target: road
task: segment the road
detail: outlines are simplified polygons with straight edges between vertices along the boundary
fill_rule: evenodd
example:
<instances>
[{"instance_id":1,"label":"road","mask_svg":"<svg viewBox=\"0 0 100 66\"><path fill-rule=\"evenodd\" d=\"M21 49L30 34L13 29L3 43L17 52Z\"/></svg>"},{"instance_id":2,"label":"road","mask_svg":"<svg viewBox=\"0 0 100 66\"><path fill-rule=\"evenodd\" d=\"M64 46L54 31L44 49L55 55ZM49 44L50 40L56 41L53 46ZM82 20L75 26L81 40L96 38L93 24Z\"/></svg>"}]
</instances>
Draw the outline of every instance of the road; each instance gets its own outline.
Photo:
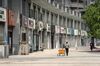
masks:
<instances>
[{"instance_id":1,"label":"road","mask_svg":"<svg viewBox=\"0 0 100 66\"><path fill-rule=\"evenodd\" d=\"M0 59L0 66L100 66L100 54L99 49L95 49L95 50L91 52L89 49L85 48L79 48L78 50L74 49L70 49L69 56L57 56L57 49L55 49L51 50L51 49L43 51L44 52L40 51L32 53L31 53L28 55L14 55L9 57L9 59Z\"/></svg>"}]
</instances>

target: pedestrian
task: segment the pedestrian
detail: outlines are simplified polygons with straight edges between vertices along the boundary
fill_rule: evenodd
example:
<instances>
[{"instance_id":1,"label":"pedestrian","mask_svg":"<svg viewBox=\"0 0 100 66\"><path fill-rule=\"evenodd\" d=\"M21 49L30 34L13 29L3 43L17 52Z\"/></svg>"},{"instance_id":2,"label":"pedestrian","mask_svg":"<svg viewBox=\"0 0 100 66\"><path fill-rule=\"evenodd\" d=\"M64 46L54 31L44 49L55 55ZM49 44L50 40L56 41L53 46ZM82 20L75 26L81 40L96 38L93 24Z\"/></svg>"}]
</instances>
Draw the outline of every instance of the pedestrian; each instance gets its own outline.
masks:
<instances>
[{"instance_id":1,"label":"pedestrian","mask_svg":"<svg viewBox=\"0 0 100 66\"><path fill-rule=\"evenodd\" d=\"M69 50L69 45L67 41L64 46L67 57L68 56Z\"/></svg>"},{"instance_id":2,"label":"pedestrian","mask_svg":"<svg viewBox=\"0 0 100 66\"><path fill-rule=\"evenodd\" d=\"M93 45L94 44L90 43L90 48L92 52L93 49Z\"/></svg>"}]
</instances>

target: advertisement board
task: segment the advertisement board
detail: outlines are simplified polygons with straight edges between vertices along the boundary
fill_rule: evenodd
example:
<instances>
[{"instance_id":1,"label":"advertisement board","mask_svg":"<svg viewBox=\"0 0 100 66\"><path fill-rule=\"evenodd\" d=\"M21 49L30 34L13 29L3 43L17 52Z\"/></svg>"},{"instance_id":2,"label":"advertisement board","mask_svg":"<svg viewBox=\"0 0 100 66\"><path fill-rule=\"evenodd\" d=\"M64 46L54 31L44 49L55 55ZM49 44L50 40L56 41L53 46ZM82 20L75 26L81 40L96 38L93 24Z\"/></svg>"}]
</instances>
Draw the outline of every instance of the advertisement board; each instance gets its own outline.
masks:
<instances>
[{"instance_id":1,"label":"advertisement board","mask_svg":"<svg viewBox=\"0 0 100 66\"><path fill-rule=\"evenodd\" d=\"M0 8L0 21L5 22L7 21L6 9L1 7Z\"/></svg>"}]
</instances>

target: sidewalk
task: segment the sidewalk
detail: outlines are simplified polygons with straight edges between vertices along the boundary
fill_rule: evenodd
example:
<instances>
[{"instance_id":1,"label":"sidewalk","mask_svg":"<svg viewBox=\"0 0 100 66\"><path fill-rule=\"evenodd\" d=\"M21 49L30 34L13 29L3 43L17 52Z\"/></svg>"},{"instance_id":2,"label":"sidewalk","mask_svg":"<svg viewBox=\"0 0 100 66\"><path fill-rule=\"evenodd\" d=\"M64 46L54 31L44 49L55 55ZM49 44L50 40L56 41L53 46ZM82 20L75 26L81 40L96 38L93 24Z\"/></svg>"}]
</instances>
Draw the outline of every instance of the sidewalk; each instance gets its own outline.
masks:
<instances>
[{"instance_id":1,"label":"sidewalk","mask_svg":"<svg viewBox=\"0 0 100 66\"><path fill-rule=\"evenodd\" d=\"M98 54L90 52L90 51L89 47L78 47L77 51L76 48L70 48L69 55L70 56L57 56L58 50L59 49L46 49L43 51L39 51L31 53L28 55L13 55L8 57L10 58L4 59L0 59L0 64L4 64L7 63L5 64L9 63L7 64L14 63L29 63L38 62L42 62L44 60L49 61L54 59L55 60L60 59L60 61L62 57L62 59L66 58L64 59L69 58L73 59L72 58L74 59L76 58L87 57L98 56Z\"/></svg>"},{"instance_id":2,"label":"sidewalk","mask_svg":"<svg viewBox=\"0 0 100 66\"><path fill-rule=\"evenodd\" d=\"M39 51L31 53L28 55L13 55L8 58L20 58L24 57L22 58L27 57L57 57L58 51L58 49L46 49L43 51ZM89 47L78 47L78 49L74 48L69 48L69 53L70 53L73 52L71 53L82 51L90 51Z\"/></svg>"},{"instance_id":3,"label":"sidewalk","mask_svg":"<svg viewBox=\"0 0 100 66\"><path fill-rule=\"evenodd\" d=\"M27 57L56 57L58 52L58 49L46 49L43 51L39 51L31 53L28 55L12 55L8 57L10 58L19 58L24 57L22 58ZM75 47L69 48L69 52L75 52L86 51L90 51L90 50L89 46L85 47L79 47L76 49ZM97 50L99 49L95 49L93 50Z\"/></svg>"},{"instance_id":4,"label":"sidewalk","mask_svg":"<svg viewBox=\"0 0 100 66\"><path fill-rule=\"evenodd\" d=\"M58 49L46 49L43 51L39 51L31 53L28 54L30 55L12 55L8 57L10 58L19 58L24 57L22 58L27 57L56 57L58 53ZM69 52L73 52L84 51L90 51L89 47L78 47L77 49L74 47L75 48L71 47L73 48L69 48Z\"/></svg>"}]
</instances>

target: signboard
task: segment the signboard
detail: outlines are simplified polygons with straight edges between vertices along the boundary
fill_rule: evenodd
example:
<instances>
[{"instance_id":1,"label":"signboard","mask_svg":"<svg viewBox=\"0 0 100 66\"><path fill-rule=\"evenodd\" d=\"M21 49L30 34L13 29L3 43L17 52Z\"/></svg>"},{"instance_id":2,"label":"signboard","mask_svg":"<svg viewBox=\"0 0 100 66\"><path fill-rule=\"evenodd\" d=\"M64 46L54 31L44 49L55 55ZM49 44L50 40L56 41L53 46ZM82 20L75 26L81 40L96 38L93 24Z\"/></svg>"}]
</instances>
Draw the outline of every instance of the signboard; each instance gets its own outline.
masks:
<instances>
[{"instance_id":1,"label":"signboard","mask_svg":"<svg viewBox=\"0 0 100 66\"><path fill-rule=\"evenodd\" d=\"M74 29L70 28L67 28L67 34L72 35L74 35Z\"/></svg>"},{"instance_id":2,"label":"signboard","mask_svg":"<svg viewBox=\"0 0 100 66\"><path fill-rule=\"evenodd\" d=\"M81 36L85 36L85 31L83 30L81 30Z\"/></svg>"},{"instance_id":3,"label":"signboard","mask_svg":"<svg viewBox=\"0 0 100 66\"><path fill-rule=\"evenodd\" d=\"M26 33L26 30L23 26L21 29L22 33Z\"/></svg>"},{"instance_id":4,"label":"signboard","mask_svg":"<svg viewBox=\"0 0 100 66\"><path fill-rule=\"evenodd\" d=\"M66 31L64 27L60 27L61 29L61 33L66 33Z\"/></svg>"},{"instance_id":5,"label":"signboard","mask_svg":"<svg viewBox=\"0 0 100 66\"><path fill-rule=\"evenodd\" d=\"M61 30L60 26L55 26L55 33L60 33L60 28Z\"/></svg>"},{"instance_id":6,"label":"signboard","mask_svg":"<svg viewBox=\"0 0 100 66\"><path fill-rule=\"evenodd\" d=\"M51 32L51 28L50 25L47 24L47 32Z\"/></svg>"},{"instance_id":7,"label":"signboard","mask_svg":"<svg viewBox=\"0 0 100 66\"><path fill-rule=\"evenodd\" d=\"M7 21L6 9L5 8L1 8L0 6L0 21L5 22Z\"/></svg>"},{"instance_id":8,"label":"signboard","mask_svg":"<svg viewBox=\"0 0 100 66\"><path fill-rule=\"evenodd\" d=\"M42 30L43 28L43 22L39 21L38 25L39 23L39 30Z\"/></svg>"},{"instance_id":9,"label":"signboard","mask_svg":"<svg viewBox=\"0 0 100 66\"><path fill-rule=\"evenodd\" d=\"M28 17L22 15L22 26L24 27L28 27Z\"/></svg>"},{"instance_id":10,"label":"signboard","mask_svg":"<svg viewBox=\"0 0 100 66\"><path fill-rule=\"evenodd\" d=\"M35 29L35 20L30 18L29 19L28 24L28 28L33 29Z\"/></svg>"},{"instance_id":11,"label":"signboard","mask_svg":"<svg viewBox=\"0 0 100 66\"><path fill-rule=\"evenodd\" d=\"M78 35L78 30L76 29L74 29L74 35Z\"/></svg>"}]
</instances>

